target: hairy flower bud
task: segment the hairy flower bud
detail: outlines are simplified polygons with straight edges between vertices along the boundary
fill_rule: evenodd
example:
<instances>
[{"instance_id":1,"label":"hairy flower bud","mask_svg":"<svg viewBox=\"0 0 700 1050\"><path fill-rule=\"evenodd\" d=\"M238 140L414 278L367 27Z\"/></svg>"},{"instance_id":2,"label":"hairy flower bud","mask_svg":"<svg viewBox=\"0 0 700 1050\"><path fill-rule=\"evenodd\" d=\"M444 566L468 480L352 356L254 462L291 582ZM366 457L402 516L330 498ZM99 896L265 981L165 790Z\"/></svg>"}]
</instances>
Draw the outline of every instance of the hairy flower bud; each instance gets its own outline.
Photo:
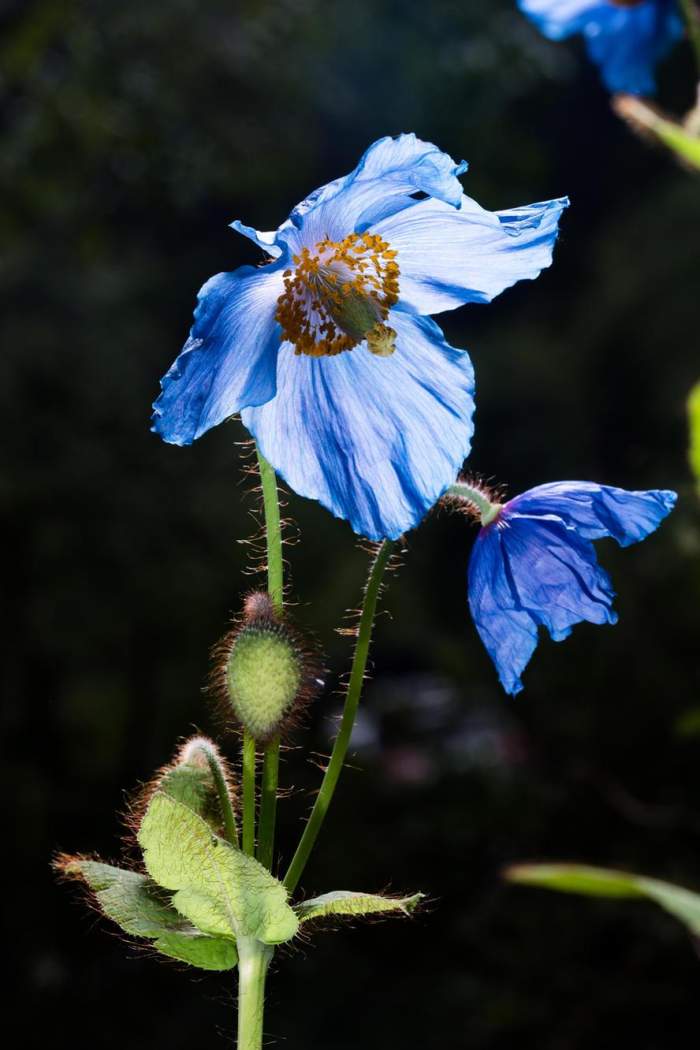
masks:
<instances>
[{"instance_id":1,"label":"hairy flower bud","mask_svg":"<svg viewBox=\"0 0 700 1050\"><path fill-rule=\"evenodd\" d=\"M217 661L213 676L215 690L228 714L232 711L237 721L258 741L265 741L282 730L293 717L301 702L308 698L311 685L319 681L309 673L307 655L296 634L282 618L277 615L267 594L255 591L246 600L241 624L225 637L215 651Z\"/></svg>"}]
</instances>

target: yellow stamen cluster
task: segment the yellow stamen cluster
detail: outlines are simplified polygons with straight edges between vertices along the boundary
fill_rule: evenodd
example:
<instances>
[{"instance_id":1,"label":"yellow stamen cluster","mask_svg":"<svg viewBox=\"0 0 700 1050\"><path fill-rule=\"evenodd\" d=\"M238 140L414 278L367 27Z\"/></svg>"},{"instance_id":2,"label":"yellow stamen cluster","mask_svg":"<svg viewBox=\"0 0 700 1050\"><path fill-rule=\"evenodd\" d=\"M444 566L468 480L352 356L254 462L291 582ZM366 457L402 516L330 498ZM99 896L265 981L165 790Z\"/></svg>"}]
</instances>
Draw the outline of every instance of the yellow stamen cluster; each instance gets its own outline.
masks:
<instances>
[{"instance_id":1,"label":"yellow stamen cluster","mask_svg":"<svg viewBox=\"0 0 700 1050\"><path fill-rule=\"evenodd\" d=\"M369 349L379 356L387 356L394 351L395 332L385 324L390 308L398 301L399 269L395 252L379 235L367 233L353 233L336 243L325 237L311 250L305 247L293 259L294 268L284 271L285 292L278 299L276 317L282 328L284 339L294 344L296 353L317 357L338 354L366 340Z\"/></svg>"}]
</instances>

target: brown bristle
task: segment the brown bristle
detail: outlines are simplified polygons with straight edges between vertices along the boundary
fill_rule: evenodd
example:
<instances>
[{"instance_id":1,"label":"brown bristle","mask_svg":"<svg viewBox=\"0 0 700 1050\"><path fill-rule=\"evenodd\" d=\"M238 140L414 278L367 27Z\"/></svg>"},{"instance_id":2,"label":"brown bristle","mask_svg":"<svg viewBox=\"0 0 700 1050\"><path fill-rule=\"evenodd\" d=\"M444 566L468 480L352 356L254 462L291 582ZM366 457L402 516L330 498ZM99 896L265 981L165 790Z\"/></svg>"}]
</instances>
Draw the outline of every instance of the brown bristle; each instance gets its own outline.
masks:
<instances>
[{"instance_id":1,"label":"brown bristle","mask_svg":"<svg viewBox=\"0 0 700 1050\"><path fill-rule=\"evenodd\" d=\"M245 598L243 612L244 619L248 622L259 620L272 620L276 619L273 604L268 593L261 591L253 591Z\"/></svg>"}]
</instances>

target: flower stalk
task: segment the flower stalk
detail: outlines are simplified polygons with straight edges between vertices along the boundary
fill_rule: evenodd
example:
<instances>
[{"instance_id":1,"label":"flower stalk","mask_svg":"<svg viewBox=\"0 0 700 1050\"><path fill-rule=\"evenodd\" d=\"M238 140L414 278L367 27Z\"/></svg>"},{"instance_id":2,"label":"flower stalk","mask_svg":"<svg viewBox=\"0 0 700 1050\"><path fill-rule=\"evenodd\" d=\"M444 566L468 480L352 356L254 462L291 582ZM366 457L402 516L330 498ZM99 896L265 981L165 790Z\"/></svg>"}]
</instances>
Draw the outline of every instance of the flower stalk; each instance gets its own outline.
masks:
<instances>
[{"instance_id":1,"label":"flower stalk","mask_svg":"<svg viewBox=\"0 0 700 1050\"><path fill-rule=\"evenodd\" d=\"M277 482L275 472L258 447L257 454L262 489L267 561L268 591L274 610L279 615L283 610L284 578L281 523ZM258 858L262 864L271 869L273 863L280 746L280 736L276 733L265 746L263 764L258 845Z\"/></svg>"},{"instance_id":2,"label":"flower stalk","mask_svg":"<svg viewBox=\"0 0 700 1050\"><path fill-rule=\"evenodd\" d=\"M341 722L328 765L313 807L297 849L284 879L284 884L290 894L296 888L306 865L327 813L344 763L351 737L363 685L377 604L383 576L394 546L393 542L386 540L380 546L372 563L364 595L357 639Z\"/></svg>"}]
</instances>

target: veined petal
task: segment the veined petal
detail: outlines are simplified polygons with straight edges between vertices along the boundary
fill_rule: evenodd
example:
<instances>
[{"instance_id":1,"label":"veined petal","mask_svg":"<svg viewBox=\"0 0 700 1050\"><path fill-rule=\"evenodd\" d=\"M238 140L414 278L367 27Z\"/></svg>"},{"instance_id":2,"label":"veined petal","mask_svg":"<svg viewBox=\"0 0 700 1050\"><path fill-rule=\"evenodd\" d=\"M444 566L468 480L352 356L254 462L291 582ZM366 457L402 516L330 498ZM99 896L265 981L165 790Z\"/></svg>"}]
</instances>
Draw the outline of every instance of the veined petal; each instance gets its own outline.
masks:
<instances>
[{"instance_id":1,"label":"veined petal","mask_svg":"<svg viewBox=\"0 0 700 1050\"><path fill-rule=\"evenodd\" d=\"M435 145L420 140L413 134L402 134L394 138L384 137L369 147L353 172L318 189L292 211L290 219L297 232L280 228L280 237L288 242L293 252L303 245L311 246L326 237L332 240L340 240L350 232L362 232L382 217L414 203L411 193L420 192L458 208L463 190L458 178L467 168L466 162L457 163Z\"/></svg>"},{"instance_id":2,"label":"veined petal","mask_svg":"<svg viewBox=\"0 0 700 1050\"><path fill-rule=\"evenodd\" d=\"M473 370L467 353L450 347L435 322L397 311L389 315L388 323L396 332L396 349L390 357L376 357L362 344L351 351L320 359L294 353L291 345L284 344L278 359L277 396L265 405L243 411L242 420L255 437L263 453L296 493L320 502L335 515L348 520L354 531L371 539L395 538L418 524L455 477L470 448L474 392Z\"/></svg>"},{"instance_id":3,"label":"veined petal","mask_svg":"<svg viewBox=\"0 0 700 1050\"><path fill-rule=\"evenodd\" d=\"M231 273L221 273L211 278L200 290L190 335L182 351L161 382L162 392L154 404L153 429L167 442L186 446L211 428L246 406L262 404L274 396L276 387L276 359L280 344L280 329L274 318L277 299L283 289L282 264L262 268L242 267Z\"/></svg>"},{"instance_id":4,"label":"veined petal","mask_svg":"<svg viewBox=\"0 0 700 1050\"><path fill-rule=\"evenodd\" d=\"M547 628L555 641L567 637L573 625L584 620L595 624L614 623L618 619L612 608L614 593L609 576L598 564L593 545L554 517L534 517L508 512L502 538L505 560L517 601L536 623Z\"/></svg>"},{"instance_id":5,"label":"veined petal","mask_svg":"<svg viewBox=\"0 0 700 1050\"><path fill-rule=\"evenodd\" d=\"M489 212L464 195L458 210L441 201L430 199L419 202L372 226L371 232L379 234L398 253L400 300L421 314L434 314L470 302L487 303L506 288L521 280L534 278L551 263L561 213L568 204L567 197L499 212Z\"/></svg>"},{"instance_id":6,"label":"veined petal","mask_svg":"<svg viewBox=\"0 0 700 1050\"><path fill-rule=\"evenodd\" d=\"M509 510L525 515L556 515L585 539L592 540L612 536L622 548L641 541L654 531L674 508L678 494L669 490L629 491L619 488L586 482L568 481L538 486L515 498L508 505Z\"/></svg>"},{"instance_id":7,"label":"veined petal","mask_svg":"<svg viewBox=\"0 0 700 1050\"><path fill-rule=\"evenodd\" d=\"M468 577L468 599L473 620L484 645L495 665L502 685L508 694L516 695L523 687L520 676L527 665L537 645L537 626L532 617L519 606L507 576L502 548L502 530L488 527L480 532L472 548Z\"/></svg>"}]
</instances>

